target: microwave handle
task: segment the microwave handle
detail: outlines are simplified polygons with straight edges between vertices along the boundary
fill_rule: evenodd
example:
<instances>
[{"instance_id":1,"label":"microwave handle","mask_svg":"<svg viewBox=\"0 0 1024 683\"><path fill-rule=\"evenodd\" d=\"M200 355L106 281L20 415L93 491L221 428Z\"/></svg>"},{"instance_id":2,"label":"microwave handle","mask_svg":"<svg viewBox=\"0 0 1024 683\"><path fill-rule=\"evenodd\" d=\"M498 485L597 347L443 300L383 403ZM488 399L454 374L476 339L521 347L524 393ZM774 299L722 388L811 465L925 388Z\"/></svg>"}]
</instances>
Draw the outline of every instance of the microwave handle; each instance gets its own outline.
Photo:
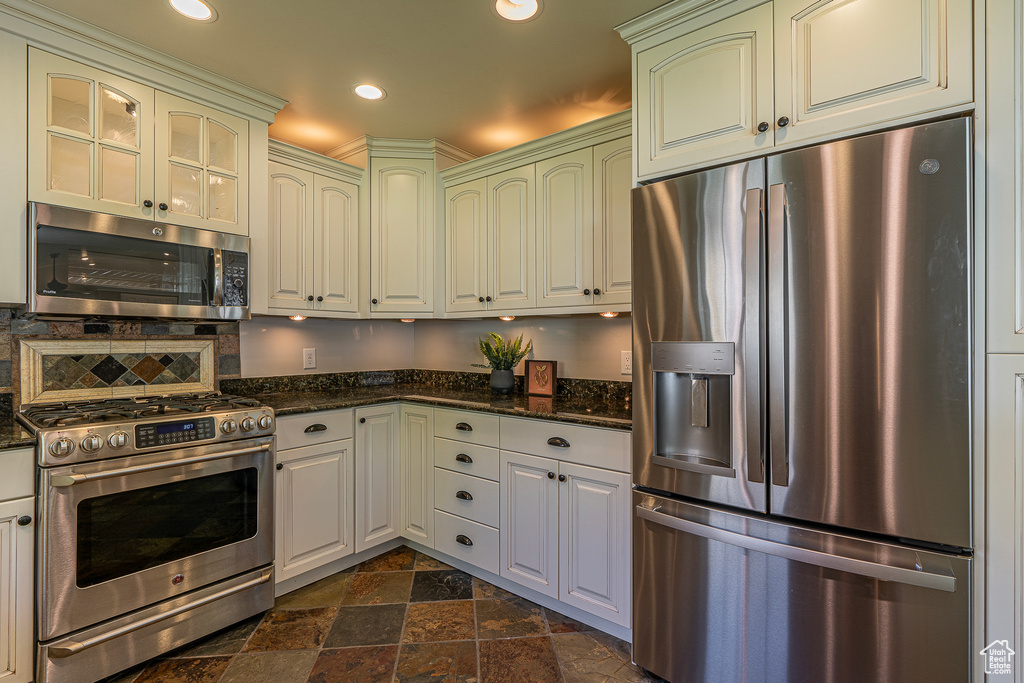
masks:
<instances>
[{"instance_id":1,"label":"microwave handle","mask_svg":"<svg viewBox=\"0 0 1024 683\"><path fill-rule=\"evenodd\" d=\"M214 264L213 267L213 297L212 306L223 306L224 280L223 254L221 248L214 248L213 253Z\"/></svg>"}]
</instances>

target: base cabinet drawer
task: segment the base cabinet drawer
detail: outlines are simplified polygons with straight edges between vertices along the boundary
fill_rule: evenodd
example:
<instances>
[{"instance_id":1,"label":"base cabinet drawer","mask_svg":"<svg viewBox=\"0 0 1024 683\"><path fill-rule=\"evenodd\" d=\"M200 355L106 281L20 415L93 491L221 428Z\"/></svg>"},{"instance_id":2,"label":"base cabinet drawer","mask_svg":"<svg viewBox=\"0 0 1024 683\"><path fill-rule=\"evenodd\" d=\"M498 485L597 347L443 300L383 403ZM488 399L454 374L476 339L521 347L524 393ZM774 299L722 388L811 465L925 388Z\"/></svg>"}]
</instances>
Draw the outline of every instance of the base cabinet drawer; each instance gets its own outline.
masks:
<instances>
[{"instance_id":1,"label":"base cabinet drawer","mask_svg":"<svg viewBox=\"0 0 1024 683\"><path fill-rule=\"evenodd\" d=\"M353 409L323 411L277 417L276 426L277 450L283 450L345 439L354 437Z\"/></svg>"},{"instance_id":2,"label":"base cabinet drawer","mask_svg":"<svg viewBox=\"0 0 1024 683\"><path fill-rule=\"evenodd\" d=\"M434 496L435 508L489 526L497 527L499 522L499 484L493 481L440 469L435 469L435 481Z\"/></svg>"},{"instance_id":3,"label":"base cabinet drawer","mask_svg":"<svg viewBox=\"0 0 1024 683\"><path fill-rule=\"evenodd\" d=\"M435 509L435 549L497 575L499 568L499 541L497 529L455 516Z\"/></svg>"},{"instance_id":4,"label":"base cabinet drawer","mask_svg":"<svg viewBox=\"0 0 1024 683\"><path fill-rule=\"evenodd\" d=\"M466 443L443 438L435 437L434 443L435 465L453 471L497 481L500 469L499 454L496 448Z\"/></svg>"},{"instance_id":5,"label":"base cabinet drawer","mask_svg":"<svg viewBox=\"0 0 1024 683\"><path fill-rule=\"evenodd\" d=\"M454 410L437 408L435 412L435 435L449 439L488 446L497 447L499 439L499 419L497 415L472 411Z\"/></svg>"}]
</instances>

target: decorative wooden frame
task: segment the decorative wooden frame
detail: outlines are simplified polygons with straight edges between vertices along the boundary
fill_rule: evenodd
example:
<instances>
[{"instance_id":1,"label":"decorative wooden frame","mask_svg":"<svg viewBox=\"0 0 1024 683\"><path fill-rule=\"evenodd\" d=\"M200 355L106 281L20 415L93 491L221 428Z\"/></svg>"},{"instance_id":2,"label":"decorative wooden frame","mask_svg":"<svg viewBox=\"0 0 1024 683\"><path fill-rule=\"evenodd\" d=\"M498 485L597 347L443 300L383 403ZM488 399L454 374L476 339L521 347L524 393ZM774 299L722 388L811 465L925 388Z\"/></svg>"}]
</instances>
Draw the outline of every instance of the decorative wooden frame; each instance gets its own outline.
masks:
<instances>
[{"instance_id":1,"label":"decorative wooden frame","mask_svg":"<svg viewBox=\"0 0 1024 683\"><path fill-rule=\"evenodd\" d=\"M70 400L99 400L107 398L213 391L215 379L214 366L214 340L108 340L21 340L19 346L19 383L18 392L21 405ZM199 382L169 384L159 384L65 390L44 390L43 356L105 354L129 354L134 353L144 354L167 353L199 353Z\"/></svg>"},{"instance_id":2,"label":"decorative wooden frame","mask_svg":"<svg viewBox=\"0 0 1024 683\"><path fill-rule=\"evenodd\" d=\"M525 360L525 391L526 395L552 397L556 396L557 368L557 362L544 360Z\"/></svg>"}]
</instances>

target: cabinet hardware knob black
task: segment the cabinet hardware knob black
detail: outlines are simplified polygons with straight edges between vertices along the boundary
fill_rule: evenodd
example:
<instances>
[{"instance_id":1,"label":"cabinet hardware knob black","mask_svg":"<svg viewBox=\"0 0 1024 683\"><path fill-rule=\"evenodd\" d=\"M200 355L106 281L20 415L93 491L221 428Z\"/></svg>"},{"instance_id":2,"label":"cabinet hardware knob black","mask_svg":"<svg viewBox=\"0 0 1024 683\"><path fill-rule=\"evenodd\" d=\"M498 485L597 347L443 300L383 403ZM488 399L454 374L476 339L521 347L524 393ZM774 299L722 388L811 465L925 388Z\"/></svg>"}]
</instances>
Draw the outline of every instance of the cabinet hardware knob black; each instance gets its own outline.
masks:
<instances>
[{"instance_id":1,"label":"cabinet hardware knob black","mask_svg":"<svg viewBox=\"0 0 1024 683\"><path fill-rule=\"evenodd\" d=\"M778 119L777 123L779 127L785 127L789 125L790 121L789 117L783 116Z\"/></svg>"},{"instance_id":2,"label":"cabinet hardware knob black","mask_svg":"<svg viewBox=\"0 0 1024 683\"><path fill-rule=\"evenodd\" d=\"M360 424L365 424L367 418L363 417L359 419Z\"/></svg>"},{"instance_id":3,"label":"cabinet hardware knob black","mask_svg":"<svg viewBox=\"0 0 1024 683\"><path fill-rule=\"evenodd\" d=\"M473 431L473 427L469 424L464 422L460 422L455 425L456 429L460 431L466 431L470 432Z\"/></svg>"},{"instance_id":4,"label":"cabinet hardware knob black","mask_svg":"<svg viewBox=\"0 0 1024 683\"><path fill-rule=\"evenodd\" d=\"M588 288L583 290L583 294L589 296L591 292L592 291Z\"/></svg>"},{"instance_id":5,"label":"cabinet hardware knob black","mask_svg":"<svg viewBox=\"0 0 1024 683\"><path fill-rule=\"evenodd\" d=\"M17 519L17 524L20 526L25 526L29 525L32 521L32 516L22 516Z\"/></svg>"},{"instance_id":6,"label":"cabinet hardware knob black","mask_svg":"<svg viewBox=\"0 0 1024 683\"><path fill-rule=\"evenodd\" d=\"M555 473L550 471L547 473L547 477L550 479L554 479L555 477Z\"/></svg>"},{"instance_id":7,"label":"cabinet hardware knob black","mask_svg":"<svg viewBox=\"0 0 1024 683\"><path fill-rule=\"evenodd\" d=\"M314 297L311 295L308 296L307 297L307 301L308 301L312 302Z\"/></svg>"},{"instance_id":8,"label":"cabinet hardware knob black","mask_svg":"<svg viewBox=\"0 0 1024 683\"><path fill-rule=\"evenodd\" d=\"M570 444L566 439L559 437L552 437L547 440L547 444L551 446L562 448L570 448Z\"/></svg>"},{"instance_id":9,"label":"cabinet hardware knob black","mask_svg":"<svg viewBox=\"0 0 1024 683\"><path fill-rule=\"evenodd\" d=\"M596 295L600 295L601 293L600 289L599 288L595 288L594 290L594 294Z\"/></svg>"},{"instance_id":10,"label":"cabinet hardware knob black","mask_svg":"<svg viewBox=\"0 0 1024 683\"><path fill-rule=\"evenodd\" d=\"M491 296L487 296L486 299L487 302L491 302L492 301L492 297Z\"/></svg>"},{"instance_id":11,"label":"cabinet hardware knob black","mask_svg":"<svg viewBox=\"0 0 1024 683\"><path fill-rule=\"evenodd\" d=\"M168 210L168 206L165 202L161 202L158 208L163 211L164 211Z\"/></svg>"},{"instance_id":12,"label":"cabinet hardware knob black","mask_svg":"<svg viewBox=\"0 0 1024 683\"><path fill-rule=\"evenodd\" d=\"M468 454L460 453L455 456L455 460L462 463L469 464L473 464L473 460Z\"/></svg>"},{"instance_id":13,"label":"cabinet hardware knob black","mask_svg":"<svg viewBox=\"0 0 1024 683\"><path fill-rule=\"evenodd\" d=\"M473 497L471 493L463 490L459 490L455 495L456 498L461 500L472 501Z\"/></svg>"},{"instance_id":14,"label":"cabinet hardware knob black","mask_svg":"<svg viewBox=\"0 0 1024 683\"><path fill-rule=\"evenodd\" d=\"M323 301L323 297L321 296L317 296L317 300L318 302L322 302Z\"/></svg>"},{"instance_id":15,"label":"cabinet hardware knob black","mask_svg":"<svg viewBox=\"0 0 1024 683\"><path fill-rule=\"evenodd\" d=\"M459 543L466 546L472 546L473 544L472 540L464 535L461 534L457 535L455 540Z\"/></svg>"},{"instance_id":16,"label":"cabinet hardware knob black","mask_svg":"<svg viewBox=\"0 0 1024 683\"><path fill-rule=\"evenodd\" d=\"M768 122L760 122L757 127L757 129L760 133L764 133L765 132L769 129L770 125Z\"/></svg>"},{"instance_id":17,"label":"cabinet hardware knob black","mask_svg":"<svg viewBox=\"0 0 1024 683\"><path fill-rule=\"evenodd\" d=\"M327 426L321 423L315 423L311 424L304 429L304 433L310 433L326 431L327 430Z\"/></svg>"},{"instance_id":18,"label":"cabinet hardware knob black","mask_svg":"<svg viewBox=\"0 0 1024 683\"><path fill-rule=\"evenodd\" d=\"M375 305L379 302L378 301L376 298L374 298L370 300L373 305Z\"/></svg>"},{"instance_id":19,"label":"cabinet hardware knob black","mask_svg":"<svg viewBox=\"0 0 1024 683\"><path fill-rule=\"evenodd\" d=\"M143 202L143 206L147 208L152 208L153 206L153 201L148 199Z\"/></svg>"},{"instance_id":20,"label":"cabinet hardware knob black","mask_svg":"<svg viewBox=\"0 0 1024 683\"><path fill-rule=\"evenodd\" d=\"M478 300L479 302L483 303L485 300L486 299L482 296L480 296Z\"/></svg>"},{"instance_id":21,"label":"cabinet hardware knob black","mask_svg":"<svg viewBox=\"0 0 1024 683\"><path fill-rule=\"evenodd\" d=\"M278 463L277 465L276 463L276 470L281 471L279 470L283 470L283 466L284 467L282 463Z\"/></svg>"},{"instance_id":22,"label":"cabinet hardware knob black","mask_svg":"<svg viewBox=\"0 0 1024 683\"><path fill-rule=\"evenodd\" d=\"M562 474L558 475L558 480L561 482L565 482L566 480L566 475Z\"/></svg>"}]
</instances>

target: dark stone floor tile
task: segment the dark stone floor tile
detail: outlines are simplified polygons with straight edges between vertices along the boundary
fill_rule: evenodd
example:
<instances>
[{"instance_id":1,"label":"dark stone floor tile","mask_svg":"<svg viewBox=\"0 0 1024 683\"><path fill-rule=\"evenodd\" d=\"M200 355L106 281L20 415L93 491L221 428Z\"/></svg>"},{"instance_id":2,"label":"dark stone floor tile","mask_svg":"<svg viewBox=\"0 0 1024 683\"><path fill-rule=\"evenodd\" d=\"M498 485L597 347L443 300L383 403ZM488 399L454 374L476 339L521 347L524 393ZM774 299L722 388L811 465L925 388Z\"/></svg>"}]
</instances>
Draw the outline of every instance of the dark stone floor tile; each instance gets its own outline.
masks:
<instances>
[{"instance_id":1,"label":"dark stone floor tile","mask_svg":"<svg viewBox=\"0 0 1024 683\"><path fill-rule=\"evenodd\" d=\"M275 600L275 609L311 608L316 607L332 607L340 604L353 575L349 571L332 575L304 587L281 596Z\"/></svg>"},{"instance_id":2,"label":"dark stone floor tile","mask_svg":"<svg viewBox=\"0 0 1024 683\"><path fill-rule=\"evenodd\" d=\"M246 653L234 656L219 683L306 683L318 655L317 650L297 650L286 652Z\"/></svg>"},{"instance_id":3,"label":"dark stone floor tile","mask_svg":"<svg viewBox=\"0 0 1024 683\"><path fill-rule=\"evenodd\" d=\"M398 646L359 647L323 650L317 659L308 683L387 683L391 682L398 651Z\"/></svg>"},{"instance_id":4,"label":"dark stone floor tile","mask_svg":"<svg viewBox=\"0 0 1024 683\"><path fill-rule=\"evenodd\" d=\"M376 557L369 559L358 565L357 572L377 572L408 571L414 569L416 551L406 546L401 546Z\"/></svg>"},{"instance_id":5,"label":"dark stone floor tile","mask_svg":"<svg viewBox=\"0 0 1024 683\"><path fill-rule=\"evenodd\" d=\"M228 667L231 657L226 656L183 659L174 659L158 660L148 666L132 683L216 683Z\"/></svg>"},{"instance_id":6,"label":"dark stone floor tile","mask_svg":"<svg viewBox=\"0 0 1024 683\"><path fill-rule=\"evenodd\" d=\"M148 667L149 663L147 662L110 676L100 680L98 683L133 683L138 678L142 671Z\"/></svg>"},{"instance_id":7,"label":"dark stone floor tile","mask_svg":"<svg viewBox=\"0 0 1024 683\"><path fill-rule=\"evenodd\" d=\"M538 635L544 635L548 633L541 606L520 598L513 599L492 599L476 601L477 633L479 639L511 638Z\"/></svg>"},{"instance_id":8,"label":"dark stone floor tile","mask_svg":"<svg viewBox=\"0 0 1024 683\"><path fill-rule=\"evenodd\" d=\"M319 648L328 634L336 613L336 608L305 609L270 611L249 639L243 651L250 652L310 649Z\"/></svg>"},{"instance_id":9,"label":"dark stone floor tile","mask_svg":"<svg viewBox=\"0 0 1024 683\"><path fill-rule=\"evenodd\" d=\"M395 604L340 607L331 630L324 643L324 648L336 648L356 646L395 644L399 643L405 618L406 607L404 603Z\"/></svg>"},{"instance_id":10,"label":"dark stone floor tile","mask_svg":"<svg viewBox=\"0 0 1024 683\"><path fill-rule=\"evenodd\" d=\"M402 643L453 641L458 640L470 640L475 638L473 600L462 601L409 603Z\"/></svg>"},{"instance_id":11,"label":"dark stone floor tile","mask_svg":"<svg viewBox=\"0 0 1024 683\"><path fill-rule=\"evenodd\" d=\"M476 644L472 641L455 642L410 644L402 646L396 671L395 680L401 683L477 683L477 661Z\"/></svg>"},{"instance_id":12,"label":"dark stone floor tile","mask_svg":"<svg viewBox=\"0 0 1024 683\"><path fill-rule=\"evenodd\" d=\"M342 604L347 605L356 605L398 603L408 602L413 578L413 571L401 572L363 573L358 573L353 576Z\"/></svg>"},{"instance_id":13,"label":"dark stone floor tile","mask_svg":"<svg viewBox=\"0 0 1024 683\"><path fill-rule=\"evenodd\" d=\"M434 558L422 553L417 553L415 565L415 570L419 571L442 570L447 570L454 568Z\"/></svg>"},{"instance_id":14,"label":"dark stone floor tile","mask_svg":"<svg viewBox=\"0 0 1024 683\"><path fill-rule=\"evenodd\" d=\"M410 602L454 600L468 600L473 598L473 576L458 570L444 570L442 571L417 571L414 577L411 594Z\"/></svg>"},{"instance_id":15,"label":"dark stone floor tile","mask_svg":"<svg viewBox=\"0 0 1024 683\"><path fill-rule=\"evenodd\" d=\"M642 670L631 663L631 658L628 644L611 636L596 631L588 633L570 633L553 636L552 641L561 665L562 673L566 683L589 683L593 681L605 681L609 683L647 683L648 677Z\"/></svg>"},{"instance_id":16,"label":"dark stone floor tile","mask_svg":"<svg viewBox=\"0 0 1024 683\"><path fill-rule=\"evenodd\" d=\"M551 632L552 634L561 633L588 632L596 629L550 609L544 608L544 612Z\"/></svg>"},{"instance_id":17,"label":"dark stone floor tile","mask_svg":"<svg viewBox=\"0 0 1024 683\"><path fill-rule=\"evenodd\" d=\"M262 621L264 615L260 614L205 638L176 652L172 656L176 658L187 658L203 656L224 655L232 655L241 651L247 640Z\"/></svg>"},{"instance_id":18,"label":"dark stone floor tile","mask_svg":"<svg viewBox=\"0 0 1024 683\"><path fill-rule=\"evenodd\" d=\"M549 636L542 637L493 640L484 640L479 643L480 670L482 683L561 683L562 679L557 659Z\"/></svg>"},{"instance_id":19,"label":"dark stone floor tile","mask_svg":"<svg viewBox=\"0 0 1024 683\"><path fill-rule=\"evenodd\" d=\"M477 599L489 599L493 598L508 599L515 599L519 597L503 589L497 587L483 580L474 577L474 597Z\"/></svg>"}]
</instances>

